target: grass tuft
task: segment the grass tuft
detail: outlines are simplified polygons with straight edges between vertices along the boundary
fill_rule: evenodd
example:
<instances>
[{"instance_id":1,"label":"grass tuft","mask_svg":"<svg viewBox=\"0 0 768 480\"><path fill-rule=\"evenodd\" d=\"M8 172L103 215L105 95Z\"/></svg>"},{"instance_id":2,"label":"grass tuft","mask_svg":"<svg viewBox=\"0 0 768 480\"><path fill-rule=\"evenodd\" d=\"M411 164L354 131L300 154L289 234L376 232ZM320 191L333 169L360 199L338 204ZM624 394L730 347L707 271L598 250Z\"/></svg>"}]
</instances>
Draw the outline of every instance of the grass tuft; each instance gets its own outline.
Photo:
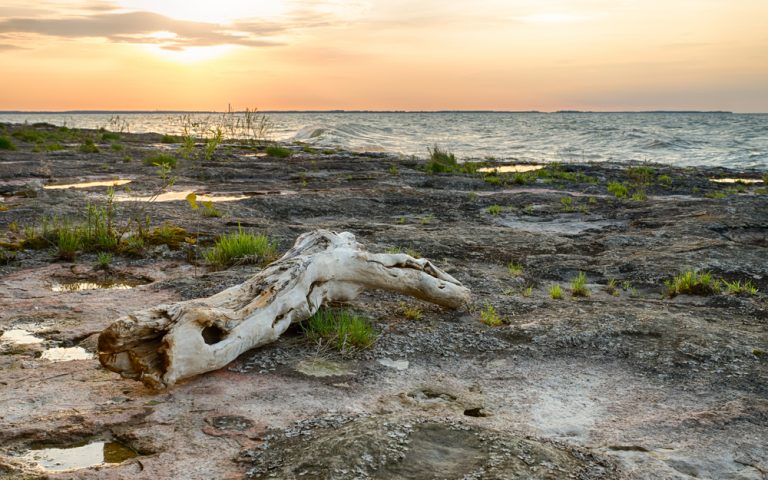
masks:
<instances>
[{"instance_id":1,"label":"grass tuft","mask_svg":"<svg viewBox=\"0 0 768 480\"><path fill-rule=\"evenodd\" d=\"M670 297L674 297L679 294L698 295L704 296L719 293L721 290L721 281L713 277L711 273L707 272L700 273L696 271L690 270L678 275L672 279L664 282L666 287L666 295Z\"/></svg>"},{"instance_id":2,"label":"grass tuft","mask_svg":"<svg viewBox=\"0 0 768 480\"><path fill-rule=\"evenodd\" d=\"M612 193L616 198L626 198L630 195L628 189L623 183L617 182L609 182L607 186L608 192Z\"/></svg>"},{"instance_id":3,"label":"grass tuft","mask_svg":"<svg viewBox=\"0 0 768 480\"><path fill-rule=\"evenodd\" d=\"M426 170L428 174L441 173L445 173L452 172L457 169L458 165L456 158L454 154L436 144L433 148L428 148L430 158L426 166Z\"/></svg>"},{"instance_id":4,"label":"grass tuft","mask_svg":"<svg viewBox=\"0 0 768 480\"><path fill-rule=\"evenodd\" d=\"M90 139L86 139L79 147L79 152L88 154L92 153L99 153L100 151L97 145Z\"/></svg>"},{"instance_id":5,"label":"grass tuft","mask_svg":"<svg viewBox=\"0 0 768 480\"><path fill-rule=\"evenodd\" d=\"M216 241L214 247L205 254L206 260L215 267L226 268L238 264L265 264L273 260L276 255L276 246L266 235L247 232L238 226L238 231L219 237Z\"/></svg>"},{"instance_id":6,"label":"grass tuft","mask_svg":"<svg viewBox=\"0 0 768 480\"><path fill-rule=\"evenodd\" d=\"M16 150L16 147L12 140L7 137L3 136L0 136L0 150Z\"/></svg>"},{"instance_id":7,"label":"grass tuft","mask_svg":"<svg viewBox=\"0 0 768 480\"><path fill-rule=\"evenodd\" d=\"M177 159L173 155L160 153L147 158L143 161L145 165L154 165L160 167L164 166L168 168L176 168L177 164Z\"/></svg>"},{"instance_id":8,"label":"grass tuft","mask_svg":"<svg viewBox=\"0 0 768 480\"><path fill-rule=\"evenodd\" d=\"M577 277L571 282L571 293L573 297L590 297L590 290L586 286L586 274L583 272L579 272Z\"/></svg>"},{"instance_id":9,"label":"grass tuft","mask_svg":"<svg viewBox=\"0 0 768 480\"><path fill-rule=\"evenodd\" d=\"M399 311L406 319L419 321L423 318L423 312L421 308L417 305L410 305L402 301L399 306Z\"/></svg>"},{"instance_id":10,"label":"grass tuft","mask_svg":"<svg viewBox=\"0 0 768 480\"><path fill-rule=\"evenodd\" d=\"M480 312L480 318L481 322L489 326L499 326L504 323L501 317L497 313L495 309L491 304L487 304L485 308Z\"/></svg>"},{"instance_id":11,"label":"grass tuft","mask_svg":"<svg viewBox=\"0 0 768 480\"><path fill-rule=\"evenodd\" d=\"M551 286L549 291L550 295L551 298L557 300L562 299L562 290L560 286L561 285L555 285Z\"/></svg>"},{"instance_id":12,"label":"grass tuft","mask_svg":"<svg viewBox=\"0 0 768 480\"><path fill-rule=\"evenodd\" d=\"M96 269L109 270L113 258L111 253L105 252L99 252L97 255L97 260Z\"/></svg>"},{"instance_id":13,"label":"grass tuft","mask_svg":"<svg viewBox=\"0 0 768 480\"><path fill-rule=\"evenodd\" d=\"M279 158L287 158L292 155L292 151L290 149L280 146L274 145L266 148L266 152L268 156Z\"/></svg>"},{"instance_id":14,"label":"grass tuft","mask_svg":"<svg viewBox=\"0 0 768 480\"><path fill-rule=\"evenodd\" d=\"M758 292L758 288L753 284L751 280L747 280L742 283L741 281L737 280L730 282L722 278L722 283L725 285L726 289L729 294L740 295L756 295Z\"/></svg>"},{"instance_id":15,"label":"grass tuft","mask_svg":"<svg viewBox=\"0 0 768 480\"><path fill-rule=\"evenodd\" d=\"M513 261L510 261L507 265L507 269L510 275L516 277L521 276L523 273L523 266L520 264Z\"/></svg>"},{"instance_id":16,"label":"grass tuft","mask_svg":"<svg viewBox=\"0 0 768 480\"><path fill-rule=\"evenodd\" d=\"M302 325L305 336L310 340L322 345L329 345L342 352L349 352L370 347L375 341L377 336L375 331L367 319L349 310L340 310L321 308Z\"/></svg>"},{"instance_id":17,"label":"grass tuft","mask_svg":"<svg viewBox=\"0 0 768 480\"><path fill-rule=\"evenodd\" d=\"M491 215L495 216L500 214L502 211L502 207L499 205L495 205L495 204L488 207L487 212Z\"/></svg>"}]
</instances>

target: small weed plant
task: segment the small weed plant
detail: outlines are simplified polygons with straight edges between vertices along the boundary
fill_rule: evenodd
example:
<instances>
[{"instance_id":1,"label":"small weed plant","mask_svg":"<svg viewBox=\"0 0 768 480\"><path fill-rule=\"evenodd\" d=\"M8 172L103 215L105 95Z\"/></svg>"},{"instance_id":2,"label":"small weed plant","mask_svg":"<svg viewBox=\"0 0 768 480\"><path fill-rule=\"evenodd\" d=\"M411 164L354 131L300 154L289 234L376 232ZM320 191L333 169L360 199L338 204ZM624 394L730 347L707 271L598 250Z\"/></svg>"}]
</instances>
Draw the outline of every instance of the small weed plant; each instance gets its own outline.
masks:
<instances>
[{"instance_id":1,"label":"small weed plant","mask_svg":"<svg viewBox=\"0 0 768 480\"><path fill-rule=\"evenodd\" d=\"M612 278L608 282L608 283L605 288L605 291L611 295L617 297L620 295L618 284L617 280Z\"/></svg>"},{"instance_id":2,"label":"small weed plant","mask_svg":"<svg viewBox=\"0 0 768 480\"><path fill-rule=\"evenodd\" d=\"M168 154L160 153L147 158L143 161L145 165L153 165L159 167L165 167L171 169L176 168L177 164L177 160L175 156Z\"/></svg>"},{"instance_id":3,"label":"small weed plant","mask_svg":"<svg viewBox=\"0 0 768 480\"><path fill-rule=\"evenodd\" d=\"M411 320L417 321L423 319L423 312L421 308L417 305L410 305L404 302L401 302L399 308L400 312L406 319Z\"/></svg>"},{"instance_id":4,"label":"small weed plant","mask_svg":"<svg viewBox=\"0 0 768 480\"><path fill-rule=\"evenodd\" d=\"M549 288L550 297L553 299L557 300L562 299L562 288L558 285L554 285Z\"/></svg>"},{"instance_id":5,"label":"small weed plant","mask_svg":"<svg viewBox=\"0 0 768 480\"><path fill-rule=\"evenodd\" d=\"M487 212L491 215L495 216L499 215L502 211L502 207L499 205L495 205L495 204L488 207Z\"/></svg>"},{"instance_id":6,"label":"small weed plant","mask_svg":"<svg viewBox=\"0 0 768 480\"><path fill-rule=\"evenodd\" d=\"M629 192L627 187L623 183L617 182L609 182L607 186L608 192L612 194L617 198L621 199L629 197Z\"/></svg>"},{"instance_id":7,"label":"small weed plant","mask_svg":"<svg viewBox=\"0 0 768 480\"><path fill-rule=\"evenodd\" d=\"M586 274L583 272L579 272L577 276L571 283L571 293L573 297L589 297L590 291L586 286Z\"/></svg>"},{"instance_id":8,"label":"small weed plant","mask_svg":"<svg viewBox=\"0 0 768 480\"><path fill-rule=\"evenodd\" d=\"M518 277L522 275L523 273L523 266L520 264L513 261L510 261L507 265L507 269L510 275L514 277Z\"/></svg>"},{"instance_id":9,"label":"small weed plant","mask_svg":"<svg viewBox=\"0 0 768 480\"><path fill-rule=\"evenodd\" d=\"M747 280L742 283L740 280L735 280L730 282L724 279L722 281L726 289L729 294L738 295L756 295L758 292L758 288L753 284L751 280Z\"/></svg>"},{"instance_id":10,"label":"small weed plant","mask_svg":"<svg viewBox=\"0 0 768 480\"><path fill-rule=\"evenodd\" d=\"M16 146L10 138L4 136L0 136L0 150L16 150Z\"/></svg>"},{"instance_id":11,"label":"small weed plant","mask_svg":"<svg viewBox=\"0 0 768 480\"><path fill-rule=\"evenodd\" d=\"M97 145L90 139L86 139L79 147L79 152L89 154L95 153L99 153L100 151Z\"/></svg>"},{"instance_id":12,"label":"small weed plant","mask_svg":"<svg viewBox=\"0 0 768 480\"><path fill-rule=\"evenodd\" d=\"M481 322L489 326L493 327L502 325L504 323L501 317L497 313L495 309L492 304L487 304L484 309L480 311L480 316Z\"/></svg>"},{"instance_id":13,"label":"small weed plant","mask_svg":"<svg viewBox=\"0 0 768 480\"><path fill-rule=\"evenodd\" d=\"M428 148L429 155L429 159L426 166L426 170L429 174L454 172L458 167L458 163L454 154L436 144L432 148Z\"/></svg>"},{"instance_id":14,"label":"small weed plant","mask_svg":"<svg viewBox=\"0 0 768 480\"><path fill-rule=\"evenodd\" d=\"M98 252L97 257L96 269L107 270L110 268L113 258L111 253L107 252Z\"/></svg>"},{"instance_id":15,"label":"small weed plant","mask_svg":"<svg viewBox=\"0 0 768 480\"><path fill-rule=\"evenodd\" d=\"M279 158L288 158L292 155L292 151L289 149L281 146L275 145L271 145L266 148L266 152L268 156Z\"/></svg>"}]
</instances>

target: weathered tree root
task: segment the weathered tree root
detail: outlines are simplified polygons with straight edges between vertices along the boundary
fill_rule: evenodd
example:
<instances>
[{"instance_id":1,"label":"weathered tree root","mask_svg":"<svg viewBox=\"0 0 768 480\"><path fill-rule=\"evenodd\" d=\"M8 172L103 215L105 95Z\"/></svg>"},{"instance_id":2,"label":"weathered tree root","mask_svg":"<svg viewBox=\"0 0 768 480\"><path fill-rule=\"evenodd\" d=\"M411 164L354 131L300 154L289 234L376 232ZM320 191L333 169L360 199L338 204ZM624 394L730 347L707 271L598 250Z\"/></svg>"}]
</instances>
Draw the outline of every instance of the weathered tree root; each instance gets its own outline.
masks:
<instances>
[{"instance_id":1,"label":"weathered tree root","mask_svg":"<svg viewBox=\"0 0 768 480\"><path fill-rule=\"evenodd\" d=\"M352 300L365 289L383 289L408 295L449 308L457 308L469 302L470 291L454 278L438 269L425 259L417 259L405 254L369 254L352 234L318 230L301 235L290 250L281 258L247 281L210 297L149 308L118 319L100 334L98 345L100 362L108 369L156 388L168 387L180 380L223 367L245 351L276 340L293 322L303 321L315 313L324 302Z\"/></svg>"}]
</instances>

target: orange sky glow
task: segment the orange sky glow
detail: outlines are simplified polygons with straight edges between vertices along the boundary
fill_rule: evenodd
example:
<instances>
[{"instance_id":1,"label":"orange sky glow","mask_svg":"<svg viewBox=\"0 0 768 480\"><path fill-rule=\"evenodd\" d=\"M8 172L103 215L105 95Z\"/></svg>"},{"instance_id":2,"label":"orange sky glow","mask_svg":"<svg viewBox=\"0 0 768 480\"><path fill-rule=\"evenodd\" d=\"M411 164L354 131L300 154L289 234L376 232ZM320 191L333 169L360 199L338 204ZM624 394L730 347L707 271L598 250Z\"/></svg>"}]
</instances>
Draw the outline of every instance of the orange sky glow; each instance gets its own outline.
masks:
<instances>
[{"instance_id":1,"label":"orange sky glow","mask_svg":"<svg viewBox=\"0 0 768 480\"><path fill-rule=\"evenodd\" d=\"M741 112L768 112L768 0L421 0L215 0L43 0L38 2L3 0L0 9L0 110L225 110L227 106L265 110L365 109L370 110L729 110Z\"/></svg>"}]
</instances>

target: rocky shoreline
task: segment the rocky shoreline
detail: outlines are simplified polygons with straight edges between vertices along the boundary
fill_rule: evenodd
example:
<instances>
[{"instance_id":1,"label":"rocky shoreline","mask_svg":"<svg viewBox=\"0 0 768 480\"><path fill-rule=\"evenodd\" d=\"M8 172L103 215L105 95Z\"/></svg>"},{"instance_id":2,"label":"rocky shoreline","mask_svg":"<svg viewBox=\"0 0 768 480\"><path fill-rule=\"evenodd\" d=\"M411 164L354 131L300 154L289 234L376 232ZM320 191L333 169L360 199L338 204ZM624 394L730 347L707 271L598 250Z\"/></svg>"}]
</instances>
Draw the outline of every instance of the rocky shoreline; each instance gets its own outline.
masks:
<instances>
[{"instance_id":1,"label":"rocky shoreline","mask_svg":"<svg viewBox=\"0 0 768 480\"><path fill-rule=\"evenodd\" d=\"M287 153L261 145L224 142L206 159L203 141L184 159L179 141L158 135L63 129L51 126L0 125L0 132L16 148L0 150L0 362L0 476L15 478L762 478L768 477L768 200L766 172L654 165L560 164L526 172L477 171L501 166L492 161L446 173L427 174L427 160L314 149L308 145L283 145ZM308 342L297 325L276 343L248 352L227 367L158 393L104 370L93 356L97 334L118 317L148 306L211 295L260 271L254 264L214 270L201 257L219 235L240 228L267 234L284 252L299 234L319 228L351 232L372 251L403 251L429 258L472 290L474 302L465 309L450 311L384 292L367 292L349 306L369 318L379 335L372 348L344 355ZM129 179L112 197L115 222L122 224L139 212L154 235L138 248L115 251L108 266L99 269L96 251L78 251L74 259L57 259L54 246L29 241L45 222L82 221L88 206L110 203L105 186L51 189L46 186ZM62 448L98 441L119 443L138 456L70 471L43 470L34 460L36 448ZM725 283L711 295L669 294L665 281L693 271L756 288L756 293L730 291ZM176 159L164 178L151 160L161 153ZM194 211L184 199L189 191L213 203ZM174 201L137 202L161 191L179 193ZM76 349L83 357L49 360L54 349ZM572 296L572 283L583 272L588 296ZM492 308L502 325L490 326L480 321ZM421 319L406 319L406 308L418 309ZM562 299L552 298L553 286L562 288Z\"/></svg>"}]
</instances>

